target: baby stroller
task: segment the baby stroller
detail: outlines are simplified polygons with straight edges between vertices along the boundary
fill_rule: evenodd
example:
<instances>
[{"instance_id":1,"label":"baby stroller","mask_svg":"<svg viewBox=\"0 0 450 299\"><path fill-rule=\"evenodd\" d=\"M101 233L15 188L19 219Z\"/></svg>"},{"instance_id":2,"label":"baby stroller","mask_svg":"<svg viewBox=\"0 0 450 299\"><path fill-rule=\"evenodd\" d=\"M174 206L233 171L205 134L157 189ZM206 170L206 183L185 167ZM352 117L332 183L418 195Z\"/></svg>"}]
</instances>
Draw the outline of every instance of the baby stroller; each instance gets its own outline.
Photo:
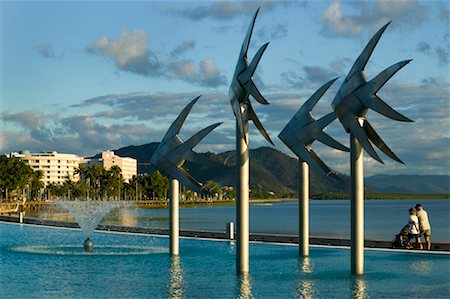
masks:
<instances>
[{"instance_id":1,"label":"baby stroller","mask_svg":"<svg viewBox=\"0 0 450 299\"><path fill-rule=\"evenodd\" d=\"M393 238L393 243L392 247L395 248L400 248L411 249L412 247L410 240L409 236L408 238L409 225L405 225L397 235L396 234L394 240Z\"/></svg>"}]
</instances>

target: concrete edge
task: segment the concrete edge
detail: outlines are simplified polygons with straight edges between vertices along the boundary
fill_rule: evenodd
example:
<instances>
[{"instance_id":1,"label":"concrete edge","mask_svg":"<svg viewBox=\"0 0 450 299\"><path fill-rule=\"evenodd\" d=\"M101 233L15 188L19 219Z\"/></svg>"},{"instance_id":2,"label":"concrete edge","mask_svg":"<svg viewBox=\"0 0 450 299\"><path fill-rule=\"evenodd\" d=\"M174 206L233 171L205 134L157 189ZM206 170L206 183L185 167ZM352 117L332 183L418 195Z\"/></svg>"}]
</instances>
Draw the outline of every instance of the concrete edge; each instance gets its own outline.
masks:
<instances>
[{"instance_id":1,"label":"concrete edge","mask_svg":"<svg viewBox=\"0 0 450 299\"><path fill-rule=\"evenodd\" d=\"M435 253L450 254L450 243L432 243L432 247L431 251L419 250L413 250L401 248L393 248L392 241L370 240L365 240L365 249L372 250L392 251L410 253ZM162 236L169 236L169 229L161 229L137 227L133 227L110 225L99 225L95 230L104 232ZM298 245L298 237L293 235L250 233L249 238L251 242L259 242L277 244ZM186 238L211 239L225 241L230 241L226 232L220 231L185 230L180 230L180 237ZM310 237L310 245L318 247L334 247L349 248L352 240L339 238L324 238ZM79 229L78 224L70 222L51 221L32 218L23 218L23 224L30 225L39 225L49 227L72 229ZM8 223L19 223L19 218L12 216L0 216L0 221Z\"/></svg>"}]
</instances>

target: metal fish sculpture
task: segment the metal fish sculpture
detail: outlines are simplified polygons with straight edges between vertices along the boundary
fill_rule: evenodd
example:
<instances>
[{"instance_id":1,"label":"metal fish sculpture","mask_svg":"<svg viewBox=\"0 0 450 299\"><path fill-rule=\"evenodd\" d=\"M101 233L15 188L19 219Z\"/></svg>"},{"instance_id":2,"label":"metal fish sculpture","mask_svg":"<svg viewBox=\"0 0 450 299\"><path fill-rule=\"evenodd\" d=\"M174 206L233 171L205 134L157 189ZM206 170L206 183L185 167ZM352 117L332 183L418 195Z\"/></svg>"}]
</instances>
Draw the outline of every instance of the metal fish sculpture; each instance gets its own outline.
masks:
<instances>
[{"instance_id":1,"label":"metal fish sculpture","mask_svg":"<svg viewBox=\"0 0 450 299\"><path fill-rule=\"evenodd\" d=\"M318 89L301 107L281 132L278 136L298 157L301 160L307 163L312 167L319 169L327 175L333 175L332 171L318 156L311 147L312 143L317 140L331 147L344 151L349 151L349 149L322 131L326 126L336 119L336 114L332 112L317 120L314 119L311 113L312 110L323 95L336 80L337 78L328 82Z\"/></svg>"},{"instance_id":2,"label":"metal fish sculpture","mask_svg":"<svg viewBox=\"0 0 450 299\"><path fill-rule=\"evenodd\" d=\"M364 72L365 67L370 57L382 34L390 23L390 21L380 29L371 39L355 62L353 66L332 102L332 106L337 116L347 132L352 134L371 157L382 163L383 162L374 149L371 142L389 157L398 162L403 163L392 151L378 135L365 117L369 108L385 116L394 120L406 122L411 122L413 121L397 112L382 100L377 93L386 82L399 70L412 60L405 60L392 65L383 71L369 82Z\"/></svg>"},{"instance_id":3,"label":"metal fish sculpture","mask_svg":"<svg viewBox=\"0 0 450 299\"><path fill-rule=\"evenodd\" d=\"M245 129L249 119L253 121L255 125L268 142L273 143L258 118L252 107L249 97L250 95L260 103L266 105L270 103L263 97L252 80L252 77L263 54L269 43L265 43L257 52L249 65L247 58L247 54L255 21L260 8L258 8L254 15L253 19L249 26L247 33L243 42L235 70L229 91L229 97L234 114L236 118L238 127L241 135L245 138L245 141L248 145L248 141L246 138Z\"/></svg>"},{"instance_id":4,"label":"metal fish sculpture","mask_svg":"<svg viewBox=\"0 0 450 299\"><path fill-rule=\"evenodd\" d=\"M185 107L177 118L172 124L163 139L154 153L151 159L150 163L155 166L163 173L170 178L177 179L184 186L194 191L202 193L202 184L192 177L183 166L184 162L187 160L202 164L208 164L210 161L193 151L193 148L209 133L222 123L217 123L209 126L194 134L191 138L184 142L179 135L178 135L183 124L193 105L196 103L200 96L193 100Z\"/></svg>"}]
</instances>

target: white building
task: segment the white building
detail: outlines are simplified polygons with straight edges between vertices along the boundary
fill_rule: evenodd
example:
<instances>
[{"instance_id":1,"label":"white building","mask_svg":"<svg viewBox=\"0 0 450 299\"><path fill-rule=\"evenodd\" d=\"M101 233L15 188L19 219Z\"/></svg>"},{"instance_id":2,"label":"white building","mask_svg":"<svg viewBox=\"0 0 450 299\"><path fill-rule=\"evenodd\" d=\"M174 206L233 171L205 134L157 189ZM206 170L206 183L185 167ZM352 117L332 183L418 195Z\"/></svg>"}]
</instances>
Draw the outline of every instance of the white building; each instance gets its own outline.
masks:
<instances>
[{"instance_id":1,"label":"white building","mask_svg":"<svg viewBox=\"0 0 450 299\"><path fill-rule=\"evenodd\" d=\"M115 155L113 151L108 150L101 153L101 158L94 159L90 159L86 162L88 166L92 166L93 164L97 164L102 165L105 169L109 170L112 166L116 165L121 169L121 173L123 177L124 181L128 183L134 175L137 175L137 160L133 158L127 157L122 157Z\"/></svg>"},{"instance_id":2,"label":"white building","mask_svg":"<svg viewBox=\"0 0 450 299\"><path fill-rule=\"evenodd\" d=\"M19 159L27 163L35 171L41 170L43 172L43 176L41 180L46 186L51 183L62 184L65 180L78 181L80 176L74 172L79 168L80 163L83 163L84 159L74 154L64 154L56 152L57 151L38 153L31 153L27 151L19 153L15 152L5 155L9 158L14 158Z\"/></svg>"}]
</instances>

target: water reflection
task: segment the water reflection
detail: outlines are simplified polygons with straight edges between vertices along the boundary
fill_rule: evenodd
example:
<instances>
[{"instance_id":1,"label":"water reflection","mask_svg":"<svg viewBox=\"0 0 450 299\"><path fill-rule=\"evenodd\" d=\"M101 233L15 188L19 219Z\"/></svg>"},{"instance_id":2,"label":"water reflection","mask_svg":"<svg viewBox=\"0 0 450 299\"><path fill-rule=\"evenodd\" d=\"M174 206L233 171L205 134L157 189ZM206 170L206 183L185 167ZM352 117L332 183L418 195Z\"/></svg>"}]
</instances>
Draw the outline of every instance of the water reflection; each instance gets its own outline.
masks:
<instances>
[{"instance_id":1,"label":"water reflection","mask_svg":"<svg viewBox=\"0 0 450 299\"><path fill-rule=\"evenodd\" d=\"M178 256L171 256L170 280L168 285L170 298L182 298L183 296L183 289L184 285L183 276L183 272L180 261L180 257Z\"/></svg>"},{"instance_id":2,"label":"water reflection","mask_svg":"<svg viewBox=\"0 0 450 299\"><path fill-rule=\"evenodd\" d=\"M308 257L304 257L300 260L299 265L300 263L300 267L303 273L312 273L313 269L313 265L310 258Z\"/></svg>"},{"instance_id":3,"label":"water reflection","mask_svg":"<svg viewBox=\"0 0 450 299\"><path fill-rule=\"evenodd\" d=\"M356 278L355 277L353 281L352 298L356 299L360 299L369 298L368 293L368 291L366 281L364 278L360 277Z\"/></svg>"},{"instance_id":4,"label":"water reflection","mask_svg":"<svg viewBox=\"0 0 450 299\"><path fill-rule=\"evenodd\" d=\"M239 280L240 291L237 297L237 298L242 299L254 298L254 297L251 292L251 278L249 274L241 274Z\"/></svg>"},{"instance_id":5,"label":"water reflection","mask_svg":"<svg viewBox=\"0 0 450 299\"><path fill-rule=\"evenodd\" d=\"M310 299L318 297L318 294L313 281L310 279L308 279L308 276L303 274L308 274L312 273L314 269L313 264L310 258L308 257L303 257L299 262L299 268L302 275L300 276L302 277L299 283L296 294L296 298L299 298Z\"/></svg>"},{"instance_id":6,"label":"water reflection","mask_svg":"<svg viewBox=\"0 0 450 299\"><path fill-rule=\"evenodd\" d=\"M410 268L413 273L415 272L422 273L430 273L432 270L432 263L428 260L420 260L418 261L412 261L410 264Z\"/></svg>"},{"instance_id":7,"label":"water reflection","mask_svg":"<svg viewBox=\"0 0 450 299\"><path fill-rule=\"evenodd\" d=\"M129 209L121 209L119 212L117 218L118 216L117 222L119 225L124 226L136 227L139 225L137 215L136 217L135 210Z\"/></svg>"},{"instance_id":8,"label":"water reflection","mask_svg":"<svg viewBox=\"0 0 450 299\"><path fill-rule=\"evenodd\" d=\"M231 254L235 254L236 246L236 245L235 241L231 240L229 244L230 244L229 251Z\"/></svg>"}]
</instances>

